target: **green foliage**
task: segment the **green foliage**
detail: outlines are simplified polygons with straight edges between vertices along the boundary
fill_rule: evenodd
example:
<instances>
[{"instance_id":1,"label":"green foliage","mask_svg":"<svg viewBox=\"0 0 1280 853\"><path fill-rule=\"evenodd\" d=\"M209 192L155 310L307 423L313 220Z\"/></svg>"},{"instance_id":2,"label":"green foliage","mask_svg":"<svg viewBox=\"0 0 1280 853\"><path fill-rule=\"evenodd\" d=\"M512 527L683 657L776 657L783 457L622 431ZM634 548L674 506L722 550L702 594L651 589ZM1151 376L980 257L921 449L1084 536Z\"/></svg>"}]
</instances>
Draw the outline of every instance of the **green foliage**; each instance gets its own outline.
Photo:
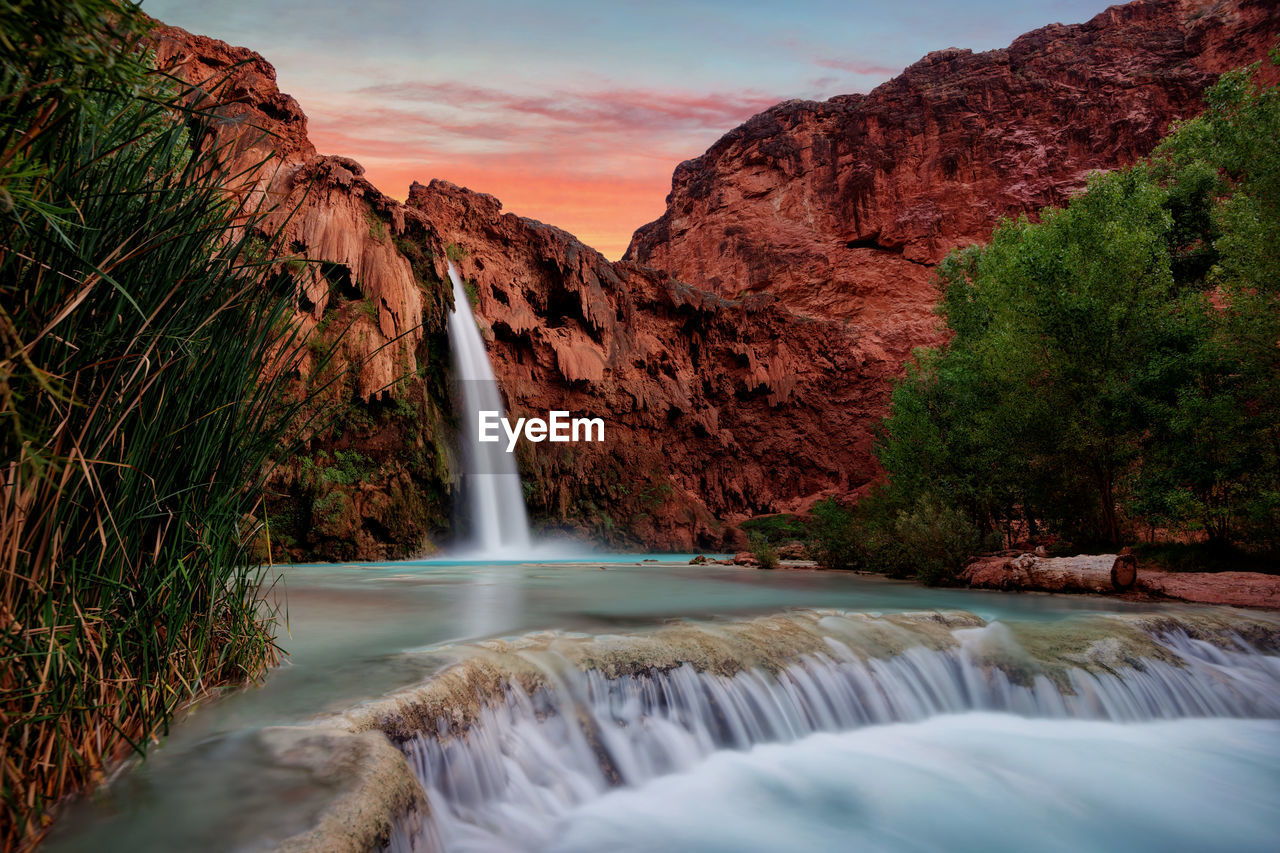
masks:
<instances>
[{"instance_id":1,"label":"green foliage","mask_svg":"<svg viewBox=\"0 0 1280 853\"><path fill-rule=\"evenodd\" d=\"M928 492L922 492L910 504L902 505L893 489L879 488L854 505L844 504L831 497L819 502L812 508L809 529L813 536L809 548L821 566L836 569L859 569L901 578L912 576L923 583L934 585L951 581L967 559L988 544L974 522L960 509Z\"/></svg>"},{"instance_id":2,"label":"green foliage","mask_svg":"<svg viewBox=\"0 0 1280 853\"><path fill-rule=\"evenodd\" d=\"M802 519L795 515L783 513L775 515L756 517L745 521L740 524L741 529L750 534L758 533L771 543L782 543L798 540L802 541L808 538L808 531Z\"/></svg>"},{"instance_id":3,"label":"green foliage","mask_svg":"<svg viewBox=\"0 0 1280 853\"><path fill-rule=\"evenodd\" d=\"M897 514L893 527L896 547L895 564L904 563L913 565L916 580L931 586L953 581L967 558L981 550L983 546L983 538L977 527L963 512L928 493L920 495L912 507Z\"/></svg>"},{"instance_id":4,"label":"green foliage","mask_svg":"<svg viewBox=\"0 0 1280 853\"><path fill-rule=\"evenodd\" d=\"M1214 177L1205 238L1212 251L1212 263L1204 275L1214 294L1186 310L1186 363L1181 378L1168 369L1154 375L1149 411L1152 439L1143 467L1134 477L1133 504L1158 524L1198 527L1212 543L1242 542L1280 550L1280 382L1280 253L1280 90L1253 86L1250 68L1226 74L1206 95L1207 111L1181 127L1158 148L1151 172L1176 189L1191 175L1208 173Z\"/></svg>"},{"instance_id":5,"label":"green foliage","mask_svg":"<svg viewBox=\"0 0 1280 853\"><path fill-rule=\"evenodd\" d=\"M1247 571L1280 575L1280 560L1276 559L1274 551L1270 554L1246 549L1226 543L1205 541L1201 542L1163 542L1139 543L1134 546L1133 551L1140 565L1175 572L1206 572Z\"/></svg>"},{"instance_id":6,"label":"green foliage","mask_svg":"<svg viewBox=\"0 0 1280 853\"><path fill-rule=\"evenodd\" d=\"M1280 348L1280 261L1280 98L1274 89L1256 89L1241 72L1224 76L1206 95L1207 113L1179 128L1146 164L1091 178L1087 190L1065 209L1043 211L1038 224L1023 220L1002 222L987 245L954 253L939 267L943 313L953 334L947 347L920 353L893 394L891 415L882 426L876 451L890 478L892 501L906 507L925 494L943 495L983 533L1000 532L1009 538L1050 532L1082 545L1123 539L1125 513L1147 525L1201 531L1211 539L1269 544L1279 528ZM926 542L925 528L953 530L957 542L967 540L947 511L920 505L894 523Z\"/></svg>"},{"instance_id":7,"label":"green foliage","mask_svg":"<svg viewBox=\"0 0 1280 853\"><path fill-rule=\"evenodd\" d=\"M850 569L860 567L861 561L854 524L855 509L832 497L817 501L810 510L810 518L807 528L809 536L808 550L820 565L830 569Z\"/></svg>"},{"instance_id":8,"label":"green foliage","mask_svg":"<svg viewBox=\"0 0 1280 853\"><path fill-rule=\"evenodd\" d=\"M314 502L312 508L312 523L320 535L331 537L349 537L353 531L349 529L354 513L354 506L351 496L346 489L336 488L328 491Z\"/></svg>"},{"instance_id":9,"label":"green foliage","mask_svg":"<svg viewBox=\"0 0 1280 853\"><path fill-rule=\"evenodd\" d=\"M368 457L356 450L336 450L331 457L328 451L321 450L313 457L304 456L299 459L299 479L310 488L325 492L327 485L337 485L348 486L358 484L371 476L377 469L377 465Z\"/></svg>"},{"instance_id":10,"label":"green foliage","mask_svg":"<svg viewBox=\"0 0 1280 853\"><path fill-rule=\"evenodd\" d=\"M468 279L463 282L463 288L469 304L473 309L477 307L479 300L477 283L473 280Z\"/></svg>"},{"instance_id":11,"label":"green foliage","mask_svg":"<svg viewBox=\"0 0 1280 853\"><path fill-rule=\"evenodd\" d=\"M0 433L7 486L0 495L0 552L3 616L0 620L0 717L4 718L3 847L32 845L44 831L49 802L100 777L105 763L161 734L175 710L202 692L255 676L275 658L271 610L262 603L264 573L248 566L256 544L262 477L292 415L279 386L300 355L289 288L270 268L280 248L261 211L241 208L224 189L228 181L198 93L148 74L136 41L147 23L131 4L97 0L60 0L0 5Z\"/></svg>"},{"instance_id":12,"label":"green foliage","mask_svg":"<svg viewBox=\"0 0 1280 853\"><path fill-rule=\"evenodd\" d=\"M755 557L761 569L771 570L777 567L779 560L778 552L774 545L762 533L751 533L749 537L748 549Z\"/></svg>"},{"instance_id":13,"label":"green foliage","mask_svg":"<svg viewBox=\"0 0 1280 853\"><path fill-rule=\"evenodd\" d=\"M402 419L412 422L417 422L421 420L421 410L414 400L407 396L397 396L393 401L391 413L394 418Z\"/></svg>"},{"instance_id":14,"label":"green foliage","mask_svg":"<svg viewBox=\"0 0 1280 853\"><path fill-rule=\"evenodd\" d=\"M388 234L386 223L376 214L372 211L366 211L365 216L370 238L376 241L381 242L386 241Z\"/></svg>"},{"instance_id":15,"label":"green foliage","mask_svg":"<svg viewBox=\"0 0 1280 853\"><path fill-rule=\"evenodd\" d=\"M446 247L446 256L449 261L457 262L465 258L469 255L469 250L465 247L459 244L453 243L449 243Z\"/></svg>"},{"instance_id":16,"label":"green foliage","mask_svg":"<svg viewBox=\"0 0 1280 853\"><path fill-rule=\"evenodd\" d=\"M636 491L634 501L636 512L641 513L650 513L667 501L674 492L674 488L669 480L665 479L661 471L655 468L651 470L642 487Z\"/></svg>"}]
</instances>

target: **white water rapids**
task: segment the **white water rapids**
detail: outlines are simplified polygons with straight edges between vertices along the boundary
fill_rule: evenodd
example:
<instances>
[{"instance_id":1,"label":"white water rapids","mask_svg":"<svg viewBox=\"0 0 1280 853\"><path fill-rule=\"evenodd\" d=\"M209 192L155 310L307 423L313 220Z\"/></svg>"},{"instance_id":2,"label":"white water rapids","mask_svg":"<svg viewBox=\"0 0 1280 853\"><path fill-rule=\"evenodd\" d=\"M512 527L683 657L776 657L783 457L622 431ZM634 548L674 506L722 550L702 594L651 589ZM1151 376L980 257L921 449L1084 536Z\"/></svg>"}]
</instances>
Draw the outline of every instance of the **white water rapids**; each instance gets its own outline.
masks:
<instances>
[{"instance_id":1,"label":"white water rapids","mask_svg":"<svg viewBox=\"0 0 1280 853\"><path fill-rule=\"evenodd\" d=\"M544 849L561 853L688 851L771 853L775 851L945 851L949 853L1080 853L1084 851L1221 851L1269 853L1280 821L1280 722L1198 719L1129 724L1095 721L1031 719L980 713L934 717L921 722L813 735L793 743L764 745L747 752L721 751L697 767L632 790L620 789L565 813Z\"/></svg>"},{"instance_id":2,"label":"white water rapids","mask_svg":"<svg viewBox=\"0 0 1280 853\"><path fill-rule=\"evenodd\" d=\"M504 412L501 396L461 278L450 260L447 271L453 287L454 309L448 319L448 331L455 372L461 387L463 407L459 417L464 468L463 489L467 503L467 516L471 525L471 545L476 559L525 558L531 541L527 514L514 455L505 451L501 443L480 443L476 422L480 411Z\"/></svg>"},{"instance_id":3,"label":"white water rapids","mask_svg":"<svg viewBox=\"0 0 1280 853\"><path fill-rule=\"evenodd\" d=\"M1218 849L1266 849L1280 823L1280 724L1227 718L1280 718L1280 659L1254 650L1241 639L1225 648L1173 629L1157 639L1164 659L1144 658L1113 668L1070 668L1055 680L1030 668L991 666L991 648L1010 649L1014 659L1029 660L1001 623L954 631L958 646L941 650L916 645L890 657L868 658L831 636L824 654L806 656L772 675L756 669L721 676L689 666L615 678L540 659L550 685L529 693L509 683L505 702L487 706L463 734L427 732L402 745L426 794L430 814L417 829L401 828L391 850L468 851L970 849L976 850L1199 849L1196 839L1220 838ZM1173 788L1182 800L1161 800Z\"/></svg>"}]
</instances>

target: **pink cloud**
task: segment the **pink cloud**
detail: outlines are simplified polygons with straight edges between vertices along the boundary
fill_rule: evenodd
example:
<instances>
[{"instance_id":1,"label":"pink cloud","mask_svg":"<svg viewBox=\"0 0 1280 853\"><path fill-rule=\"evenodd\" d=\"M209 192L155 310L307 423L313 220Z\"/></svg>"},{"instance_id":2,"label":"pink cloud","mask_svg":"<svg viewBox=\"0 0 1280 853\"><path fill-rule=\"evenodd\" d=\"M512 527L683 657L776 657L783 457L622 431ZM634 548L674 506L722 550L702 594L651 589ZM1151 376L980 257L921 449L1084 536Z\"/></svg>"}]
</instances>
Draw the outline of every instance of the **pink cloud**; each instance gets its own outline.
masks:
<instances>
[{"instance_id":1,"label":"pink cloud","mask_svg":"<svg viewBox=\"0 0 1280 853\"><path fill-rule=\"evenodd\" d=\"M855 60L847 60L828 58L821 58L814 61L820 67L843 71L859 75L879 77L890 77L901 72L902 68L892 68L870 62Z\"/></svg>"},{"instance_id":2,"label":"pink cloud","mask_svg":"<svg viewBox=\"0 0 1280 853\"><path fill-rule=\"evenodd\" d=\"M523 94L451 81L395 83L362 88L347 98L300 98L309 115L311 137L321 151L351 156L363 164L370 180L390 195L403 199L411 182L440 177L498 197L506 210L564 228L610 257L620 257L636 227L661 215L675 164L701 153L723 133L782 99L778 96L752 91L713 94L624 88Z\"/></svg>"},{"instance_id":3,"label":"pink cloud","mask_svg":"<svg viewBox=\"0 0 1280 853\"><path fill-rule=\"evenodd\" d=\"M475 112L489 111L538 117L564 123L632 128L655 122L673 122L682 127L729 129L746 118L783 100L782 96L754 91L705 94L644 89L612 89L592 91L560 90L541 95L527 95L451 81L433 83L405 82L366 87L356 91L357 95L385 101L450 107Z\"/></svg>"}]
</instances>

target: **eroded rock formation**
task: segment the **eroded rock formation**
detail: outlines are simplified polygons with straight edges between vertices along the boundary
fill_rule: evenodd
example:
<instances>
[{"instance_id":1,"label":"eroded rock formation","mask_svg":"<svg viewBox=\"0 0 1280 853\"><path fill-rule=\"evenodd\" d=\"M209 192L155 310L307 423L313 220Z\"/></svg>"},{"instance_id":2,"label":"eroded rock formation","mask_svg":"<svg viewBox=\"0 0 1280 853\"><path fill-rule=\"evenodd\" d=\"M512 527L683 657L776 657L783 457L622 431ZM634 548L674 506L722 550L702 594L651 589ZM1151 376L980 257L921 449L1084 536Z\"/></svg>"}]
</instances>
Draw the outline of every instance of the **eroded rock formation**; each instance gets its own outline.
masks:
<instances>
[{"instance_id":1,"label":"eroded rock formation","mask_svg":"<svg viewBox=\"0 0 1280 853\"><path fill-rule=\"evenodd\" d=\"M704 154L676 167L664 216L636 231L626 258L670 271L682 280L730 298L767 290L803 314L846 319L859 333L861 347L897 365L914 347L935 342L933 268L950 250L986 239L999 219L1062 203L1084 187L1089 172L1130 163L1149 152L1174 120L1198 112L1201 93L1222 71L1263 59L1280 36L1280 6L1269 0L1144 0L1110 8L1083 25L1051 25L1024 35L1004 49L980 53L956 49L934 51L867 95L847 95L820 102L790 101L777 105L726 134ZM883 399L867 402L877 412Z\"/></svg>"},{"instance_id":2,"label":"eroded rock formation","mask_svg":"<svg viewBox=\"0 0 1280 853\"><path fill-rule=\"evenodd\" d=\"M300 559L398 558L430 547L432 538L446 533L450 518L450 451L445 440L447 353L442 321L448 308L448 290L424 273L420 246L430 237L405 224L401 205L369 184L359 164L347 157L318 155L308 138L306 117L295 100L277 89L273 67L255 52L164 25L151 34L158 66L208 94L194 99L227 162L229 185L251 207L264 202L269 211L263 231L282 230L280 274L290 278L297 302L295 318L306 346L295 385L321 388L315 407L299 414L299 432L311 436L297 452L283 457L271 480L266 507L273 549Z\"/></svg>"},{"instance_id":3,"label":"eroded rock formation","mask_svg":"<svg viewBox=\"0 0 1280 853\"><path fill-rule=\"evenodd\" d=\"M848 490L872 475L865 439L851 435L863 416L859 403L875 390L873 375L854 338L840 322L797 316L769 293L733 299L716 296L634 263L612 263L562 230L502 212L498 200L438 180L411 187L406 218L429 223L476 295L476 314L485 325L495 369L513 415L531 415L559 409L606 419L605 443L521 445L521 471L534 517L607 536L626 534L648 544L673 548L733 546L740 534L722 524L723 519L794 504L825 490Z\"/></svg>"},{"instance_id":4,"label":"eroded rock formation","mask_svg":"<svg viewBox=\"0 0 1280 853\"><path fill-rule=\"evenodd\" d=\"M988 54L949 49L931 54L870 94L780 104L733 130L702 156L677 167L666 215L637 232L626 260L614 264L561 230L502 212L498 200L439 181L415 185L403 206L372 187L351 159L316 155L297 102L277 90L271 65L249 51L166 27L155 36L159 62L190 81L207 81L220 105L214 122L237 167L248 172L245 194L277 201L289 248L300 259L280 264L295 286L298 316L316 351L296 381L332 381L325 397L335 419L277 472L272 541L294 557L364 559L408 555L449 535L454 475L444 318L452 296L442 283L448 256L471 284L500 384L516 416L559 409L606 418L604 444L523 445L521 466L535 522L658 549L741 545L732 522L748 515L801 509L822 493L852 493L875 477L871 429L884 412L891 382L914 347L939 341L931 268L949 249L986 237L998 218L1061 202L1083 185L1088 171L1126 163L1148 152L1173 119L1196 112L1201 91L1223 70L1257 59L1280 37L1280 9L1265 0L1177 0L1116 6L1084 25L1046 27Z\"/></svg>"}]
</instances>

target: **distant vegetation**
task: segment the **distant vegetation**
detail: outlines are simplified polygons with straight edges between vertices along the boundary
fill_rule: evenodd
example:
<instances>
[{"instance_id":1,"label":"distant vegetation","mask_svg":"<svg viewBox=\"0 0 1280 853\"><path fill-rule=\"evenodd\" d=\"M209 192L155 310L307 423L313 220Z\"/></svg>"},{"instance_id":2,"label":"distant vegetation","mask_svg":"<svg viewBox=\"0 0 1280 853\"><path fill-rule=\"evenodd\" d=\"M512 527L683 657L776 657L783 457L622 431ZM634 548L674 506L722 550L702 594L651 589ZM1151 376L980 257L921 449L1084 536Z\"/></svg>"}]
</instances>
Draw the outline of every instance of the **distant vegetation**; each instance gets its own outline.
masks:
<instances>
[{"instance_id":1,"label":"distant vegetation","mask_svg":"<svg viewBox=\"0 0 1280 853\"><path fill-rule=\"evenodd\" d=\"M776 548L770 540L760 533L750 533L748 549L756 559L761 569L771 570L776 568L779 562L779 554Z\"/></svg>"},{"instance_id":2,"label":"distant vegetation","mask_svg":"<svg viewBox=\"0 0 1280 853\"><path fill-rule=\"evenodd\" d=\"M770 543L777 544L806 538L807 527L801 518L793 514L782 513L777 515L761 516L743 521L740 525L741 529L750 535L758 534Z\"/></svg>"},{"instance_id":3,"label":"distant vegetation","mask_svg":"<svg viewBox=\"0 0 1280 853\"><path fill-rule=\"evenodd\" d=\"M240 208L223 189L228 178L202 126L200 95L150 71L142 42L147 21L132 4L112 0L20 0L0 6L0 436L4 451L4 487L0 497L0 716L3 726L1 847L32 846L45 831L48 805L65 792L102 779L107 765L161 735L177 708L209 690L256 676L275 658L271 611L261 603L262 573L245 567L257 530L261 477L287 416L276 379L300 352L291 327L291 290L271 266L279 248L255 211Z\"/></svg>"},{"instance_id":4,"label":"distant vegetation","mask_svg":"<svg viewBox=\"0 0 1280 853\"><path fill-rule=\"evenodd\" d=\"M1148 160L1126 169L1093 176L1086 191L1061 210L1044 210L1037 221L1003 221L987 244L952 253L940 267L941 307L951 338L943 347L920 351L893 393L891 412L879 431L877 452L888 482L855 509L829 501L814 509L814 549L829 566L859 566L943 583L980 547L1030 541L1080 548L1105 548L1136 540L1202 543L1212 549L1274 554L1280 545L1280 92L1252 83L1252 68L1226 74L1205 94L1206 112L1176 128Z\"/></svg>"}]
</instances>

